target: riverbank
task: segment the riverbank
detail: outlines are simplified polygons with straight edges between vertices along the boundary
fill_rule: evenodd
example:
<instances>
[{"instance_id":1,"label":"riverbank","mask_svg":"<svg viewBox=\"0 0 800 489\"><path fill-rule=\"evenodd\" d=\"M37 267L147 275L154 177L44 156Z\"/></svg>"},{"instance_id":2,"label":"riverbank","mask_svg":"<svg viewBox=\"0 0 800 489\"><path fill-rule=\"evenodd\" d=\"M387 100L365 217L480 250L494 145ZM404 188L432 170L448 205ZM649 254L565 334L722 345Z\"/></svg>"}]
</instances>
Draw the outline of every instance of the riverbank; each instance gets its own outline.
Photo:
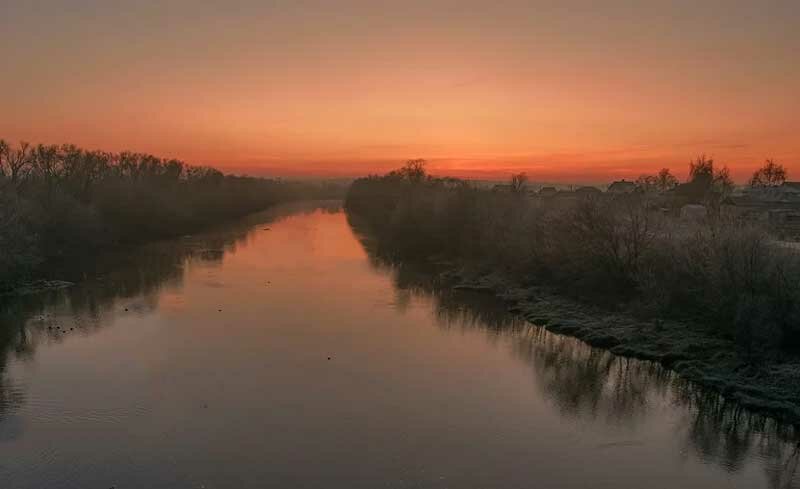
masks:
<instances>
[{"instance_id":1,"label":"riverbank","mask_svg":"<svg viewBox=\"0 0 800 489\"><path fill-rule=\"evenodd\" d=\"M143 237L140 241L112 243L84 248L70 248L68 253L46 258L40 263L14 274L4 275L0 273L0 301L12 301L22 297L70 288L97 274L104 274L115 268L121 257L135 256L142 250L153 248L173 248L172 243L181 242L182 246L192 242L195 236L224 231L229 232L233 229L243 232L267 214L270 220L284 215L289 208L291 212L300 212L308 206L314 209L341 205L341 199L301 199L297 198L269 204L263 208L200 225L171 234L149 238ZM196 250L206 258L209 254L221 253L220 250L201 250Z\"/></svg>"},{"instance_id":2,"label":"riverbank","mask_svg":"<svg viewBox=\"0 0 800 489\"><path fill-rule=\"evenodd\" d=\"M418 259L402 259L392 252L393 245L371 234L369 224L351 215L350 223L362 237L362 244L387 261L396 265L406 264L434 270L433 274L438 286L495 295L506 303L509 311L551 332L576 338L591 346L604 349L619 356L655 362L688 380L719 394L725 399L753 412L769 416L782 423L800 425L800 357L775 352L770 356L748 356L734 339L721 336L715 329L696 323L671 319L640 318L630 309L611 311L602 307L570 298L548 286L522 284L509 273L503 273L488 265L454 260L441 256Z\"/></svg>"},{"instance_id":3,"label":"riverbank","mask_svg":"<svg viewBox=\"0 0 800 489\"><path fill-rule=\"evenodd\" d=\"M9 297L22 296L40 293L72 287L74 283L70 281L37 279L18 283L8 289L0 290L0 297Z\"/></svg>"},{"instance_id":4,"label":"riverbank","mask_svg":"<svg viewBox=\"0 0 800 489\"><path fill-rule=\"evenodd\" d=\"M121 481L140 487L217 486L257 487L272 476L277 487L351 487L356 479L364 489L403 480L413 487L584 487L598 480L610 487L636 487L664 479L663 487L744 488L787 486L769 482L790 477L796 437L794 428L751 413L653 363L626 359L524 322L491 294L454 291L436 279L444 268L417 267L410 261L388 263L362 245L336 204L299 203L279 206L203 232L69 264L86 277L67 290L21 297L0 312L0 434L10 470L0 470L0 487L120 487ZM310 477L305 460L320 460ZM83 439L86 450L74 451L75 439ZM175 456L183 447L192 447L188 457ZM249 456L229 457L245 447ZM50 458L47 449L64 456Z\"/></svg>"},{"instance_id":5,"label":"riverbank","mask_svg":"<svg viewBox=\"0 0 800 489\"><path fill-rule=\"evenodd\" d=\"M474 290L494 294L507 302L511 311L552 332L575 337L592 346L608 349L612 354L657 362L687 379L713 390L748 409L774 417L783 422L800 424L800 359L788 356L769 359L759 358L757 363L747 359L733 340L722 338L695 325L673 320L641 320L629 312L611 312L567 298L543 287L526 287L499 273L485 272L473 267L452 264L439 276L445 284L455 289Z\"/></svg>"},{"instance_id":6,"label":"riverbank","mask_svg":"<svg viewBox=\"0 0 800 489\"><path fill-rule=\"evenodd\" d=\"M73 145L9 145L0 138L0 291L13 289L35 280L51 278L39 273L52 260L63 260L116 246L133 245L188 234L284 202L298 200L342 197L345 189L342 185L319 181L291 181L226 174L214 168L193 166L177 160L130 152L113 153L79 148Z\"/></svg>"},{"instance_id":7,"label":"riverbank","mask_svg":"<svg viewBox=\"0 0 800 489\"><path fill-rule=\"evenodd\" d=\"M527 192L491 190L461 180L428 176L421 165L410 163L399 170L354 181L344 204L355 225L376 238L377 253L393 261L422 263L443 260L452 264L446 276L452 287L490 291L507 299L518 313L554 332L572 335L617 354L655 361L746 406L789 422L800 422L800 281L800 256L795 251L774 246L774 237L763 227L717 214L692 223L662 210L648 192L580 196L563 201L529 196Z\"/></svg>"}]
</instances>

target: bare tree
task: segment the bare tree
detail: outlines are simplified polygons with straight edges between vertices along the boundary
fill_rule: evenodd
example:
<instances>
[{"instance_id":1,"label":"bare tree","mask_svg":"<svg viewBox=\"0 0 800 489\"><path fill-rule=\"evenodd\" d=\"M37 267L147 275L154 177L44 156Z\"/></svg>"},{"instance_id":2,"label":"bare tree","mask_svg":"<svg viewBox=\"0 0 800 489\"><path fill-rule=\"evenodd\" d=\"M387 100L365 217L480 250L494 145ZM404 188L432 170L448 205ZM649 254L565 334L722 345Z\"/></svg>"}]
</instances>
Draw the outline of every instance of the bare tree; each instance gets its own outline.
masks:
<instances>
[{"instance_id":1,"label":"bare tree","mask_svg":"<svg viewBox=\"0 0 800 489\"><path fill-rule=\"evenodd\" d=\"M52 145L45 145L39 144L31 152L32 167L35 172L37 177L45 183L48 199L51 198L56 186L63 176L64 168L62 155L60 154L58 146Z\"/></svg>"},{"instance_id":2,"label":"bare tree","mask_svg":"<svg viewBox=\"0 0 800 489\"><path fill-rule=\"evenodd\" d=\"M403 167L392 173L402 178L414 182L420 182L427 177L426 166L427 162L423 159L413 159L407 161Z\"/></svg>"},{"instance_id":3,"label":"bare tree","mask_svg":"<svg viewBox=\"0 0 800 489\"><path fill-rule=\"evenodd\" d=\"M0 139L0 177L5 177L7 174L6 164L7 154L9 150L9 144L4 140Z\"/></svg>"},{"instance_id":4,"label":"bare tree","mask_svg":"<svg viewBox=\"0 0 800 489\"><path fill-rule=\"evenodd\" d=\"M18 185L21 180L30 172L31 156L30 145L26 142L21 142L16 150L12 148L7 143L2 150L2 155L0 155L0 159L4 160L4 172L9 179L12 185Z\"/></svg>"},{"instance_id":5,"label":"bare tree","mask_svg":"<svg viewBox=\"0 0 800 489\"><path fill-rule=\"evenodd\" d=\"M513 174L511 177L511 183L510 183L512 191L518 193L524 191L526 184L528 180L526 173L522 172L521 173Z\"/></svg>"},{"instance_id":6,"label":"bare tree","mask_svg":"<svg viewBox=\"0 0 800 489\"><path fill-rule=\"evenodd\" d=\"M702 155L694 161L690 162L689 181L694 197L708 205L715 208L730 194L734 187L734 183L730 175L728 168L723 166L721 169L715 169L714 160Z\"/></svg>"},{"instance_id":7,"label":"bare tree","mask_svg":"<svg viewBox=\"0 0 800 489\"><path fill-rule=\"evenodd\" d=\"M656 237L658 228L655 214L647 210L638 196L632 195L613 201L603 201L589 200L581 202L572 212L566 222L571 240L577 243L579 256L594 265L600 265L600 270L614 274L620 285L631 286L639 272L644 254L650 249Z\"/></svg>"},{"instance_id":8,"label":"bare tree","mask_svg":"<svg viewBox=\"0 0 800 489\"><path fill-rule=\"evenodd\" d=\"M727 196L734 189L734 183L730 175L730 173L727 166L713 172L712 187L720 196Z\"/></svg>"},{"instance_id":9,"label":"bare tree","mask_svg":"<svg viewBox=\"0 0 800 489\"><path fill-rule=\"evenodd\" d=\"M663 168L655 175L643 175L638 178L636 182L641 189L647 192L665 192L678 186L678 179L672 174L668 168Z\"/></svg>"},{"instance_id":10,"label":"bare tree","mask_svg":"<svg viewBox=\"0 0 800 489\"><path fill-rule=\"evenodd\" d=\"M690 183L707 188L712 186L714 173L714 162L712 158L707 158L705 153L690 163L689 178Z\"/></svg>"},{"instance_id":11,"label":"bare tree","mask_svg":"<svg viewBox=\"0 0 800 489\"><path fill-rule=\"evenodd\" d=\"M764 165L755 172L754 173L749 181L749 186L753 188L774 187L779 186L785 182L787 178L787 172L783 165L776 163L771 159L767 159Z\"/></svg>"}]
</instances>

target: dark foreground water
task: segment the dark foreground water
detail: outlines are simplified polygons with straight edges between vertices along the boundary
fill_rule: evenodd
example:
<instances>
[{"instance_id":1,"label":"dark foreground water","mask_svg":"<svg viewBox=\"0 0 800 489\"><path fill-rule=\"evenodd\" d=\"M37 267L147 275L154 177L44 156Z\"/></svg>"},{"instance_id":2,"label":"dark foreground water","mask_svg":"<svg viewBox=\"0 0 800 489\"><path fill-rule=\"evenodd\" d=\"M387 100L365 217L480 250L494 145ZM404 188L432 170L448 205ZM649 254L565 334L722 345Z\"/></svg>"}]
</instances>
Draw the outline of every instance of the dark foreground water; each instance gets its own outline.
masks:
<instances>
[{"instance_id":1,"label":"dark foreground water","mask_svg":"<svg viewBox=\"0 0 800 489\"><path fill-rule=\"evenodd\" d=\"M0 331L0 489L210 488L773 488L798 487L793 479L798 457L791 430L737 409L649 363L621 359L515 319L490 297L438 290L423 272L387 264L367 251L370 242L353 231L344 213L331 204L315 209L311 205L277 208L217 231L65 265L61 277L86 276L78 287L3 304Z\"/></svg>"}]
</instances>

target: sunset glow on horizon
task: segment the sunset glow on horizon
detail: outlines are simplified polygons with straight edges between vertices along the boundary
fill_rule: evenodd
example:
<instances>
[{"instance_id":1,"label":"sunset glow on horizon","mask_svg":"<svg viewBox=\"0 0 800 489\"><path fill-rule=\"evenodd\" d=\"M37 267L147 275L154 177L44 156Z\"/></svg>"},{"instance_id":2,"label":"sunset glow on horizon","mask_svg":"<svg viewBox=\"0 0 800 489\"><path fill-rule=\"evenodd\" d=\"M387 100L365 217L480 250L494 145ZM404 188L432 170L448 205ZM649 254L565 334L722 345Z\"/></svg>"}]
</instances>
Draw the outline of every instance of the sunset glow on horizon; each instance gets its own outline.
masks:
<instances>
[{"instance_id":1,"label":"sunset glow on horizon","mask_svg":"<svg viewBox=\"0 0 800 489\"><path fill-rule=\"evenodd\" d=\"M634 2L566 2L560 7L548 2L384 2L345 0L338 2L283 2L233 1L214 6L186 0L125 2L47 0L38 2L6 2L0 9L4 76L0 77L0 139L38 143L68 143L111 151L134 150L252 175L349 177L388 171L410 158L426 158L433 173L483 179L502 178L523 170L535 181L596 182L635 177L667 166L683 179L690 160L703 153L729 168L736 181L743 181L768 157L785 165L792 180L800 180L800 6L796 1Z\"/></svg>"}]
</instances>

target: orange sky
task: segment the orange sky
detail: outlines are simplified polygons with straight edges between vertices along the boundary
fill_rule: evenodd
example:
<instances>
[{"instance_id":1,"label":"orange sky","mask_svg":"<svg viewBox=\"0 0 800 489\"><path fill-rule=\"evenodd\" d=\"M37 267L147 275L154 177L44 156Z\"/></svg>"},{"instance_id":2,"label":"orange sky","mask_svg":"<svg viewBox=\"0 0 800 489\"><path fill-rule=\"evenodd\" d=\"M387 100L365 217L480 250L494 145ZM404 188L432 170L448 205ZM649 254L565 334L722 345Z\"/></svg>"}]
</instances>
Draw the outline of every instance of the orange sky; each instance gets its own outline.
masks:
<instances>
[{"instance_id":1,"label":"orange sky","mask_svg":"<svg viewBox=\"0 0 800 489\"><path fill-rule=\"evenodd\" d=\"M309 2L228 1L216 6L188 0L109 2L99 0L45 0L0 5L2 75L0 79L0 137L13 141L70 142L95 149L144 151L237 172L265 175L358 175L391 169L407 158L427 158L434 172L493 179L523 170L539 181L597 182L635 176L667 165L682 177L691 158L703 152L728 166L741 181L768 156L782 163L800 180L800 5L795 1L728 1L602 2L535 2L390 2L349 0Z\"/></svg>"}]
</instances>

